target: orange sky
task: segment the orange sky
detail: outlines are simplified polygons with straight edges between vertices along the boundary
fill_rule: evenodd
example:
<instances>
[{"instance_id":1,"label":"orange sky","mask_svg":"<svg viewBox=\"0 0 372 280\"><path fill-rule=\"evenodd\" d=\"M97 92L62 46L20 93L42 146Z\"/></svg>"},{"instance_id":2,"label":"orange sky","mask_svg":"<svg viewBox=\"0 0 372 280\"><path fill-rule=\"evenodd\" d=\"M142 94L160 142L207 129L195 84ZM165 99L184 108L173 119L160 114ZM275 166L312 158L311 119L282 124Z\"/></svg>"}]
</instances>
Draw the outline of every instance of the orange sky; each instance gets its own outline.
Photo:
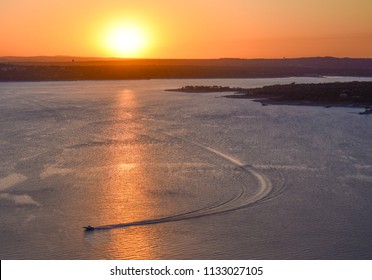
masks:
<instances>
[{"instance_id":1,"label":"orange sky","mask_svg":"<svg viewBox=\"0 0 372 280\"><path fill-rule=\"evenodd\" d=\"M372 57L372 0L366 0L237 0L189 0L185 1L165 0L146 1L140 0L128 1L112 0L0 0L0 56L11 56L60 55L109 57L115 56L159 58L212 58L229 57L252 58L269 58L319 56L357 57ZM112 29L126 25L136 26L144 40L140 49L129 54L120 54L114 51L107 38Z\"/></svg>"}]
</instances>

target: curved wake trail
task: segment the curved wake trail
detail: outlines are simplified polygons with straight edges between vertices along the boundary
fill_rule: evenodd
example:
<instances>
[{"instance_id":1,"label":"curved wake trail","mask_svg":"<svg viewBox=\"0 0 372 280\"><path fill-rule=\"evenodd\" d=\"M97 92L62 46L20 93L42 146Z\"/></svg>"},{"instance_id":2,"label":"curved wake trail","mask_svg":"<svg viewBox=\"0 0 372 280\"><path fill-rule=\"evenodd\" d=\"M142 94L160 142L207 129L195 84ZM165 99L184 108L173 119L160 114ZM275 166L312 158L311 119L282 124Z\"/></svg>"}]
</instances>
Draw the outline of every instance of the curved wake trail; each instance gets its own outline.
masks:
<instances>
[{"instance_id":1,"label":"curved wake trail","mask_svg":"<svg viewBox=\"0 0 372 280\"><path fill-rule=\"evenodd\" d=\"M242 171L242 175L248 174L254 177L258 183L257 190L253 195L249 193L251 182L248 182L246 176L240 176L239 181L241 182L240 187L236 195L227 200L220 203L203 208L184 213L179 214L156 219L151 219L126 223L100 226L94 227L95 230L104 230L127 227L151 225L162 223L172 222L190 219L194 219L212 215L224 213L236 210L265 201L265 198L268 198L273 189L271 181L264 175L249 165L245 165L237 159L222 152L205 145L168 134L165 135L173 138L177 138L197 146L206 150L232 163Z\"/></svg>"}]
</instances>

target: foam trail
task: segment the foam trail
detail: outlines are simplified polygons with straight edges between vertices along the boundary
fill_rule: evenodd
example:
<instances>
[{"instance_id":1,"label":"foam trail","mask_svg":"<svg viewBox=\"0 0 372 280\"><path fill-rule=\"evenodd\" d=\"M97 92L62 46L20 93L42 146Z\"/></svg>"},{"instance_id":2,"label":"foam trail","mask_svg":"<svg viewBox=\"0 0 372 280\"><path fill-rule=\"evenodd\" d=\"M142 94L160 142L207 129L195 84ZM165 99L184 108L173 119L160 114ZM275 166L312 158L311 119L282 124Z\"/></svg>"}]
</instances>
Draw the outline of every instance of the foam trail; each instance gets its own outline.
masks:
<instances>
[{"instance_id":1,"label":"foam trail","mask_svg":"<svg viewBox=\"0 0 372 280\"><path fill-rule=\"evenodd\" d=\"M233 163L238 166L245 166L237 159L236 159L233 157L223 153L210 147L209 147L202 145L199 144L200 147L203 147L208 150L212 152L229 161Z\"/></svg>"},{"instance_id":2,"label":"foam trail","mask_svg":"<svg viewBox=\"0 0 372 280\"><path fill-rule=\"evenodd\" d=\"M173 138L177 138L202 148L232 163L245 173L248 173L256 179L258 184L258 189L256 193L252 195L249 194L248 190L250 186L243 177L241 180L240 190L238 194L223 202L222 203L180 214L156 219L152 219L126 223L100 226L94 228L97 230L104 230L136 226L152 225L161 223L172 222L203 217L232 211L255 204L269 195L272 190L272 185L269 179L267 178L252 167L244 164L237 159L229 155L208 146L188 140L167 134L165 134Z\"/></svg>"}]
</instances>

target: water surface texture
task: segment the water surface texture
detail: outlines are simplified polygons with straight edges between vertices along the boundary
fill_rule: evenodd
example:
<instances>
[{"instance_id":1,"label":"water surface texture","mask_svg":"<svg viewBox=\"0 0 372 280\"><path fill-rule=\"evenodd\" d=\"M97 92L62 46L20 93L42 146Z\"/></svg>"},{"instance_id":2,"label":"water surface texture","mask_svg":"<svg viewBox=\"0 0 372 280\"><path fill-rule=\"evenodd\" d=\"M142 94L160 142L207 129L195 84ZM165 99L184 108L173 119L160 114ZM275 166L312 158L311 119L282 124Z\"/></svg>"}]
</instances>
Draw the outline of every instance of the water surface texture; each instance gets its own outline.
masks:
<instances>
[{"instance_id":1,"label":"water surface texture","mask_svg":"<svg viewBox=\"0 0 372 280\"><path fill-rule=\"evenodd\" d=\"M360 108L327 108L312 106L264 106L246 99L229 99L220 97L226 93L191 93L169 92L163 90L188 85L213 85L239 87L253 87L282 83L347 81L368 79L327 77L323 78L176 80L0 83L0 259L372 259L372 119L370 115L359 115ZM98 229L92 232L84 232L82 227L90 224Z\"/></svg>"}]
</instances>

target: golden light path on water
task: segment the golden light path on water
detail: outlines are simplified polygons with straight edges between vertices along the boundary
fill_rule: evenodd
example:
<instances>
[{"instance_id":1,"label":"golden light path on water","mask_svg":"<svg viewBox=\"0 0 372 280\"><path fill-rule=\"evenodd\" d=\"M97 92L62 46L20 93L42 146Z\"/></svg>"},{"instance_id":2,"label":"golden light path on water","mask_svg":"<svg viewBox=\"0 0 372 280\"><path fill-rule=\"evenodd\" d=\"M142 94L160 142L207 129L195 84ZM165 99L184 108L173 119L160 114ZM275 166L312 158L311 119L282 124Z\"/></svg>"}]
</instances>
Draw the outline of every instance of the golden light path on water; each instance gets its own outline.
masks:
<instances>
[{"instance_id":1,"label":"golden light path on water","mask_svg":"<svg viewBox=\"0 0 372 280\"><path fill-rule=\"evenodd\" d=\"M101 221L112 223L123 223L123 221L132 221L139 220L143 217L151 217L154 201L149 199L146 189L150 183L149 172L146 172L143 162L145 161L144 148L146 146L139 144L138 133L143 128L141 124L136 121L137 103L134 92L130 90L123 90L118 92L117 96L115 100L113 121L107 124L106 131L116 144L108 146L109 161L108 165L112 166L107 177L107 181L102 182L102 204L104 207L99 215L101 216ZM112 233L108 232L109 240L104 248L111 257L115 259L131 257L145 259L152 259L156 257L151 250L151 244L157 239L156 232L156 228L142 228L138 229L128 229L123 233Z\"/></svg>"},{"instance_id":2,"label":"golden light path on water","mask_svg":"<svg viewBox=\"0 0 372 280\"><path fill-rule=\"evenodd\" d=\"M184 145L199 149L213 158L220 158L236 167L242 175L241 180L236 186L232 185L229 195L218 202L204 204L184 211L173 206L178 202L166 203L155 195L150 195L162 191L163 187L156 174L164 172L158 162L153 162L151 156L154 152L150 144L143 140L151 133L151 129L140 123L137 114L137 98L134 91L124 90L118 93L113 112L112 120L108 122L105 130L110 136L112 144L108 146L109 161L108 165L112 167L100 187L102 192L100 225L95 225L96 230L109 230L105 234L110 240L104 249L113 258L130 258L151 259L156 258L156 253L159 249L152 250L162 238L157 234L163 230L156 227L145 226L198 218L239 209L256 203L262 200L272 192L272 186L270 180L250 166L246 166L236 158L202 144L174 136L168 133L161 133L165 139L178 141ZM125 231L109 231L125 227Z\"/></svg>"}]
</instances>

